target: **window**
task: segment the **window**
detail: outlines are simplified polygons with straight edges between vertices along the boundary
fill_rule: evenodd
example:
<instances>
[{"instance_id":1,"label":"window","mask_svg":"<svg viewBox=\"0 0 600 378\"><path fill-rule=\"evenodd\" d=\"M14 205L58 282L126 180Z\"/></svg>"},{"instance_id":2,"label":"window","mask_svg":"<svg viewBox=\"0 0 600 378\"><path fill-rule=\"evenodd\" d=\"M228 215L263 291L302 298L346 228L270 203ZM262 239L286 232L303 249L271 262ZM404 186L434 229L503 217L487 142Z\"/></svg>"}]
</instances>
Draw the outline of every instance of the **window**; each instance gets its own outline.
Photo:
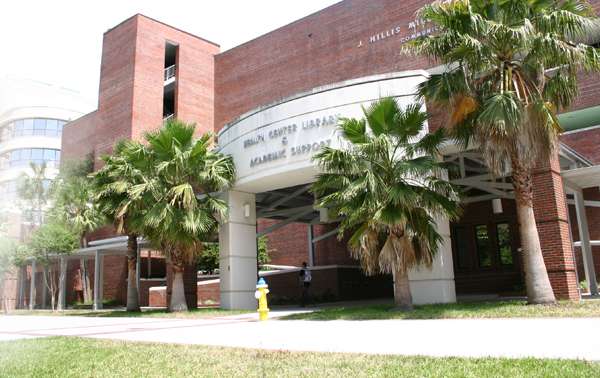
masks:
<instances>
[{"instance_id":1,"label":"window","mask_svg":"<svg viewBox=\"0 0 600 378\"><path fill-rule=\"evenodd\" d=\"M485 225L479 225L475 227L476 239L476 244L479 263L479 267L492 267L492 257L490 247L488 227Z\"/></svg>"},{"instance_id":2,"label":"window","mask_svg":"<svg viewBox=\"0 0 600 378\"><path fill-rule=\"evenodd\" d=\"M23 132L21 136L29 136L33 135L34 121L33 119L25 119L24 121Z\"/></svg>"},{"instance_id":3,"label":"window","mask_svg":"<svg viewBox=\"0 0 600 378\"><path fill-rule=\"evenodd\" d=\"M513 265L513 259L512 240L510 226L508 223L501 223L496 225L497 239L500 262L503 265Z\"/></svg>"},{"instance_id":4,"label":"window","mask_svg":"<svg viewBox=\"0 0 600 378\"><path fill-rule=\"evenodd\" d=\"M457 260L456 265L459 269L466 269L470 267L469 255L468 242L469 239L466 227L456 227L454 230L456 257Z\"/></svg>"},{"instance_id":5,"label":"window","mask_svg":"<svg viewBox=\"0 0 600 378\"><path fill-rule=\"evenodd\" d=\"M66 122L61 120L40 118L34 119L26 119L16 120L13 122L8 124L3 128L3 132L1 137L2 141L8 140L16 137L31 136L33 135L38 136L59 137L61 136L63 127Z\"/></svg>"},{"instance_id":6,"label":"window","mask_svg":"<svg viewBox=\"0 0 600 378\"><path fill-rule=\"evenodd\" d=\"M42 119L35 119L34 122L34 135L45 135L46 124L46 120Z\"/></svg>"},{"instance_id":7,"label":"window","mask_svg":"<svg viewBox=\"0 0 600 378\"><path fill-rule=\"evenodd\" d=\"M25 166L29 165L30 163L39 164L46 163L50 165L60 161L60 150L50 149L34 148L32 149L20 149L14 150L0 156L0 162L4 161L3 165L5 168L7 160L10 167Z\"/></svg>"},{"instance_id":8,"label":"window","mask_svg":"<svg viewBox=\"0 0 600 378\"><path fill-rule=\"evenodd\" d=\"M56 120L49 119L47 120L46 121L46 135L49 136L57 136L59 135L58 130L58 121Z\"/></svg>"}]
</instances>

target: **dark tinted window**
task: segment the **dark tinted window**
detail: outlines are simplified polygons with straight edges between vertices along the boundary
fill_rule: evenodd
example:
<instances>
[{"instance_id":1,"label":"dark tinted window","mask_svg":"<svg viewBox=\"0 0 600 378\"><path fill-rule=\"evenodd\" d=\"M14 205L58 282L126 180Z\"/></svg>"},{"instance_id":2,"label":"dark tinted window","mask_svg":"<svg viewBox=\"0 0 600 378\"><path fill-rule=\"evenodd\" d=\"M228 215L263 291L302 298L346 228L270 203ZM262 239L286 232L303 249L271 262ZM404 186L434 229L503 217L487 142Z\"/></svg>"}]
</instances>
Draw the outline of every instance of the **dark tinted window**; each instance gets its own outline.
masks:
<instances>
[{"instance_id":1,"label":"dark tinted window","mask_svg":"<svg viewBox=\"0 0 600 378\"><path fill-rule=\"evenodd\" d=\"M477 252L480 267L490 267L492 264L492 258L490 246L488 227L485 225L480 225L475 227Z\"/></svg>"},{"instance_id":2,"label":"dark tinted window","mask_svg":"<svg viewBox=\"0 0 600 378\"><path fill-rule=\"evenodd\" d=\"M502 265L513 265L513 261L512 240L511 234L510 225L506 223L501 223L496 225L497 237L498 249L499 253L500 261Z\"/></svg>"}]
</instances>

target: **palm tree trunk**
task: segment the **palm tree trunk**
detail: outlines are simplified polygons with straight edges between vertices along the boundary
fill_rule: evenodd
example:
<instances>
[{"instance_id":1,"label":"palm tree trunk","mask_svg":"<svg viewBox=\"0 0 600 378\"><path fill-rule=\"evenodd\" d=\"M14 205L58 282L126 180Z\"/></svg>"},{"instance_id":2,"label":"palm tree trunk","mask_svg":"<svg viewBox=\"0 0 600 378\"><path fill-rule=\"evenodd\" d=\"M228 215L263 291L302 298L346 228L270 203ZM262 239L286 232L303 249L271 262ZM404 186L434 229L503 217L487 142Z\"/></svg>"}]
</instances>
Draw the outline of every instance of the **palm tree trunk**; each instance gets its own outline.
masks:
<instances>
[{"instance_id":1,"label":"palm tree trunk","mask_svg":"<svg viewBox=\"0 0 600 378\"><path fill-rule=\"evenodd\" d=\"M81 277L82 281L83 297L84 303L89 303L93 301L93 295L92 293L90 279L85 258L80 258ZM85 232L81 234L80 242L82 247L85 248L87 247L87 240Z\"/></svg>"},{"instance_id":2,"label":"palm tree trunk","mask_svg":"<svg viewBox=\"0 0 600 378\"><path fill-rule=\"evenodd\" d=\"M520 227L520 235L525 276L526 287L529 304L548 304L555 303L556 301L550 282L542 253L540 241L533 209L533 182L530 170L522 166L517 159L513 158L512 163L513 187L514 185L518 219Z\"/></svg>"},{"instance_id":3,"label":"palm tree trunk","mask_svg":"<svg viewBox=\"0 0 600 378\"><path fill-rule=\"evenodd\" d=\"M128 234L127 253L128 270L127 291L127 311L134 311L136 312L140 311L139 300L139 293L137 283L137 249L138 251L137 235Z\"/></svg>"},{"instance_id":4,"label":"palm tree trunk","mask_svg":"<svg viewBox=\"0 0 600 378\"><path fill-rule=\"evenodd\" d=\"M184 286L183 277L184 268L183 265L173 264L174 278L173 278L171 298L170 303L169 310L173 312L179 312L188 311L188 307L186 302Z\"/></svg>"},{"instance_id":5,"label":"palm tree trunk","mask_svg":"<svg viewBox=\"0 0 600 378\"><path fill-rule=\"evenodd\" d=\"M394 289L394 300L396 309L403 311L409 311L413 310L412 296L410 289L410 284L407 270L398 268L395 267L393 271Z\"/></svg>"}]
</instances>

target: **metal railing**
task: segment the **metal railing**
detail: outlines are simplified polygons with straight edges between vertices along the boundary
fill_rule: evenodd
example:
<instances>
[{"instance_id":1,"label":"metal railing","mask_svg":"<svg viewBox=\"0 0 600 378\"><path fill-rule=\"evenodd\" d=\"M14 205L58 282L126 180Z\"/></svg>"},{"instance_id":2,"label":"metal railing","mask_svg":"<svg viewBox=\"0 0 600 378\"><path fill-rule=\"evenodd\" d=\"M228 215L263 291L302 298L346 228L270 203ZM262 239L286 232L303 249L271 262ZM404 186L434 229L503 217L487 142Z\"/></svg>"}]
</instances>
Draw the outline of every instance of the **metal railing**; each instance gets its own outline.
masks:
<instances>
[{"instance_id":1,"label":"metal railing","mask_svg":"<svg viewBox=\"0 0 600 378\"><path fill-rule=\"evenodd\" d=\"M171 114L163 118L163 123L167 123L167 122L175 117L175 113Z\"/></svg>"},{"instance_id":2,"label":"metal railing","mask_svg":"<svg viewBox=\"0 0 600 378\"><path fill-rule=\"evenodd\" d=\"M168 81L170 79L175 77L176 73L176 65L172 65L164 69L164 81Z\"/></svg>"}]
</instances>

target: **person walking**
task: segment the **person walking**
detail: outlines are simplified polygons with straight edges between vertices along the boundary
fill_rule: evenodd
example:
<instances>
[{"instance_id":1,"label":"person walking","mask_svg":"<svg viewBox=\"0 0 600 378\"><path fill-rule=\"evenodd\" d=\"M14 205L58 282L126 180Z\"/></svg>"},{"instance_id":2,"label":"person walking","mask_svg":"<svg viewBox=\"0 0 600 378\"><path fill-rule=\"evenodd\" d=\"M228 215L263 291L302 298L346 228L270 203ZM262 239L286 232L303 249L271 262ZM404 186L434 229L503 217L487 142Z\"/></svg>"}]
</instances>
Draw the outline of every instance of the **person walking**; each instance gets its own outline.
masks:
<instances>
[{"instance_id":1,"label":"person walking","mask_svg":"<svg viewBox=\"0 0 600 378\"><path fill-rule=\"evenodd\" d=\"M303 261L302 268L299 274L302 291L301 300L301 307L305 307L309 302L310 298L309 294L309 290L311 283L312 279L311 270L307 267L307 263Z\"/></svg>"}]
</instances>

